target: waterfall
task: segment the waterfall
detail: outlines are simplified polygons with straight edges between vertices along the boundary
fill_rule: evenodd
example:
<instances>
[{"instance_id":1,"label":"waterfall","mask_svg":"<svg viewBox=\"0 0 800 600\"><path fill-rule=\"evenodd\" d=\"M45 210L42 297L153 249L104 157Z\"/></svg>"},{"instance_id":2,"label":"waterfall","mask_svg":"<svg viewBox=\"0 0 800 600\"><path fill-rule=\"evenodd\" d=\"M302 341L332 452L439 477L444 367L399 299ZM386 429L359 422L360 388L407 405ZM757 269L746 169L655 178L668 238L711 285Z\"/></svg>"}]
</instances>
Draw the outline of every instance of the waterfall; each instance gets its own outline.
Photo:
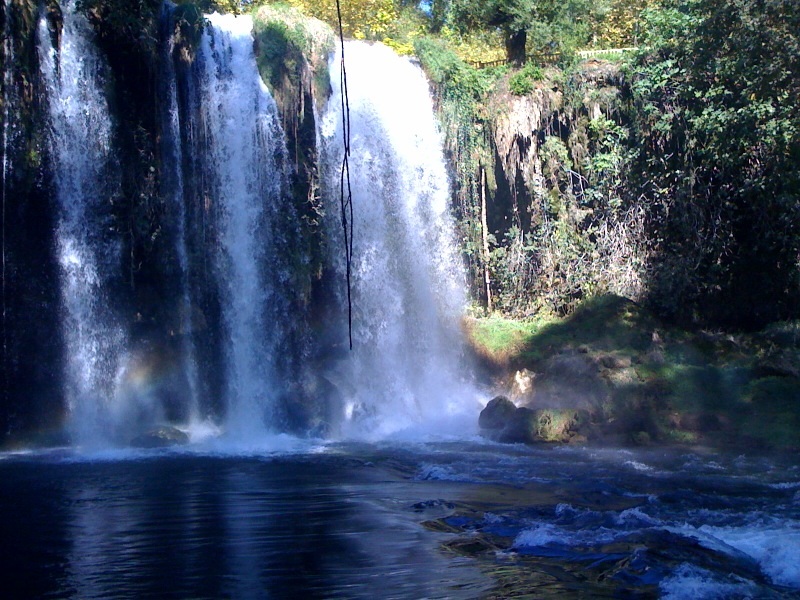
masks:
<instances>
[{"instance_id":1,"label":"waterfall","mask_svg":"<svg viewBox=\"0 0 800 600\"><path fill-rule=\"evenodd\" d=\"M354 350L335 375L344 381L345 397L343 433L380 436L411 427L418 428L443 420L453 422L453 415L464 409L474 395L461 376L467 370L462 362L463 347L459 323L465 304L465 277L457 249L449 206L450 194L441 136L436 124L427 80L419 67L382 45L348 41L345 47L351 121L351 153L350 164L354 210L354 261L353 266ZM334 256L342 246L339 204L339 172L343 151L339 76L332 79L333 93L322 127L331 236L340 241L331 245ZM338 75L340 56L336 57L330 72ZM343 273L342 258L334 258L335 267Z\"/></svg>"},{"instance_id":2,"label":"waterfall","mask_svg":"<svg viewBox=\"0 0 800 600\"><path fill-rule=\"evenodd\" d=\"M172 33L174 25L171 15L174 5L165 1L162 10L161 18L162 28L161 53L162 77L160 82L162 119L162 151L165 158L162 172L161 193L167 200L175 225L175 247L178 260L179 278L178 332L181 337L181 365L189 385L187 415L190 422L196 423L201 419L199 402L200 384L194 337L193 301L190 280L191 266L189 257L187 224L188 218L185 202L185 191L183 169L183 149L180 130L181 123L178 99L176 73L172 58L175 43Z\"/></svg>"},{"instance_id":3,"label":"waterfall","mask_svg":"<svg viewBox=\"0 0 800 600\"><path fill-rule=\"evenodd\" d=\"M279 373L279 352L283 351L283 327L289 317L285 293L288 275L284 267L286 248L282 246L282 237L292 218L286 202L285 142L274 101L259 75L253 50L252 19L246 16L218 15L207 15L210 25L203 34L199 59L200 120L205 141L203 165L208 183L207 201L212 222L214 271L220 299L225 376L226 427L232 438L246 440L274 427Z\"/></svg>"},{"instance_id":4,"label":"waterfall","mask_svg":"<svg viewBox=\"0 0 800 600\"><path fill-rule=\"evenodd\" d=\"M57 201L56 253L60 271L63 335L66 360L64 379L65 393L73 437L80 443L100 442L112 435L116 377L127 341L126 331L110 309L110 291L120 273L121 246L112 229L113 197L118 193L119 176L111 145L112 124L103 91L105 66L93 42L93 34L87 19L77 12L72 0L62 2L63 22L59 48L53 46L46 18L39 21L39 50L42 75L48 93L50 137Z\"/></svg>"}]
</instances>

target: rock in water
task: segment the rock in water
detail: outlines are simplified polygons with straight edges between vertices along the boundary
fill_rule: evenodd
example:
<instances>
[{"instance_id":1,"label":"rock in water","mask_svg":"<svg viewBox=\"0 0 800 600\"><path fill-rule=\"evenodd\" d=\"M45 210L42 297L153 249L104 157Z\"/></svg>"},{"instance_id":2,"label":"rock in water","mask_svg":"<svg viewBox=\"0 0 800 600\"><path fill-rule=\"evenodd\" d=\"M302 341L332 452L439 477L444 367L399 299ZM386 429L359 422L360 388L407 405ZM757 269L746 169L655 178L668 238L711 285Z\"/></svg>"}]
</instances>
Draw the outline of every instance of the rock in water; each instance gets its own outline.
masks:
<instances>
[{"instance_id":1,"label":"rock in water","mask_svg":"<svg viewBox=\"0 0 800 600\"><path fill-rule=\"evenodd\" d=\"M505 396L497 396L489 402L481 412L479 418L479 428L492 430L505 428L513 417L517 409L516 405Z\"/></svg>"},{"instance_id":2,"label":"rock in water","mask_svg":"<svg viewBox=\"0 0 800 600\"><path fill-rule=\"evenodd\" d=\"M168 426L160 426L139 435L129 442L132 447L143 448L160 448L179 445L186 445L189 441L189 436L184 432L174 427Z\"/></svg>"},{"instance_id":3,"label":"rock in water","mask_svg":"<svg viewBox=\"0 0 800 600\"><path fill-rule=\"evenodd\" d=\"M570 409L532 409L525 407L518 408L506 396L498 396L489 402L479 416L479 424L485 436L493 440L506 443L519 443L534 444L544 442L568 442L577 438L580 426L589 420L585 411ZM581 435L580 441L586 439Z\"/></svg>"}]
</instances>

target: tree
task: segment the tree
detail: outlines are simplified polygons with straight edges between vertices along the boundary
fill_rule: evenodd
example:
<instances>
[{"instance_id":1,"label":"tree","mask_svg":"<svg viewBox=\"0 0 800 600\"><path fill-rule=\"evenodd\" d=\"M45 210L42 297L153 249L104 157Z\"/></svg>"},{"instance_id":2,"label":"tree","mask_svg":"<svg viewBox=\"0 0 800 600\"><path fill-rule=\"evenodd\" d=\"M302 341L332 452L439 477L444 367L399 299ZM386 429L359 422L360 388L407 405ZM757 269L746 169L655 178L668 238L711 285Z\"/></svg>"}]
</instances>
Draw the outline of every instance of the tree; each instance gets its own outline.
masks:
<instances>
[{"instance_id":1,"label":"tree","mask_svg":"<svg viewBox=\"0 0 800 600\"><path fill-rule=\"evenodd\" d=\"M657 307L669 316L693 314L701 321L739 327L758 327L771 320L800 317L800 176L796 167L800 159L800 64L800 5L794 0L670 0L662 10L646 11L644 47L631 75L635 104L635 146L641 149L642 164L638 168L646 183L658 263L653 265L651 288Z\"/></svg>"},{"instance_id":2,"label":"tree","mask_svg":"<svg viewBox=\"0 0 800 600\"><path fill-rule=\"evenodd\" d=\"M453 0L452 7L452 19L457 28L500 28L503 33L508 62L520 67L525 62L528 31L537 16L537 0Z\"/></svg>"}]
</instances>

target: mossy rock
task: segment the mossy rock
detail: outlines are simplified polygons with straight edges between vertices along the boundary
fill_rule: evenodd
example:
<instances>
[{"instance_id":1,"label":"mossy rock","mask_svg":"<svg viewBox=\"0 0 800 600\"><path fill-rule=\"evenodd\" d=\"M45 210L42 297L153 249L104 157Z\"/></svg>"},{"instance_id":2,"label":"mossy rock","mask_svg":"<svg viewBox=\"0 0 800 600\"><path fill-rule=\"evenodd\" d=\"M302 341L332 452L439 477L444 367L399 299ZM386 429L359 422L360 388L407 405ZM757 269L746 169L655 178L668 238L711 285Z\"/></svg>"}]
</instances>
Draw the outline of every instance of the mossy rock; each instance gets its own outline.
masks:
<instances>
[{"instance_id":1,"label":"mossy rock","mask_svg":"<svg viewBox=\"0 0 800 600\"><path fill-rule=\"evenodd\" d=\"M485 435L498 442L531 444L544 443L564 443L577 440L585 441L586 437L579 432L589 420L587 412L571 409L532 409L524 407L512 409L513 403L500 396L490 412L483 416L481 424ZM486 427L487 423L493 427Z\"/></svg>"}]
</instances>

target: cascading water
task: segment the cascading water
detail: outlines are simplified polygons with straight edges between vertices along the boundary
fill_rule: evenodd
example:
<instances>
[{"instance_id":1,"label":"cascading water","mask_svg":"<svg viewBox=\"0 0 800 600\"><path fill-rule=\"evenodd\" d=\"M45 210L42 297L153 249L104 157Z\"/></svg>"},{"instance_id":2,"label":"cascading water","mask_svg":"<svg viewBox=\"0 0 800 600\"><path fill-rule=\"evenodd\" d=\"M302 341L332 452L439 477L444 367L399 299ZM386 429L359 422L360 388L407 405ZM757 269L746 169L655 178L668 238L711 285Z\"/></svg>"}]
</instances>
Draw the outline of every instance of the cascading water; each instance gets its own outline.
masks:
<instances>
[{"instance_id":1,"label":"cascading water","mask_svg":"<svg viewBox=\"0 0 800 600\"><path fill-rule=\"evenodd\" d=\"M53 161L58 210L58 221L56 234L57 258L60 267L63 334L66 358L65 373L65 392L73 437L81 444L100 443L112 435L116 411L114 387L123 352L127 345L126 332L109 308L109 291L121 265L119 241L111 230L112 198L120 181L111 150L111 124L107 102L102 92L105 67L93 43L93 35L87 20L77 12L72 0L62 2L63 22L59 48L54 48L46 19L40 19L38 35L41 69L48 95L50 127L50 145Z\"/></svg>"},{"instance_id":2,"label":"cascading water","mask_svg":"<svg viewBox=\"0 0 800 600\"><path fill-rule=\"evenodd\" d=\"M187 415L190 422L196 423L201 419L199 404L200 385L195 343L193 337L194 330L192 289L190 283L190 265L187 234L187 213L184 194L185 190L183 172L183 150L180 131L180 117L175 70L172 58L174 50L174 38L171 34L174 26L171 16L173 5L166 2L162 8L161 22L164 29L162 37L162 79L161 83L163 128L162 145L163 153L166 158L162 175L162 193L168 200L175 224L175 243L180 279L179 319L178 326L181 339L181 365L189 385Z\"/></svg>"},{"instance_id":3,"label":"cascading water","mask_svg":"<svg viewBox=\"0 0 800 600\"><path fill-rule=\"evenodd\" d=\"M441 136L437 128L427 81L419 67L382 45L348 41L345 47L351 121L351 149L350 166L355 218L353 277L354 319L354 352L341 366L342 389L350 389L345 398L343 433L378 437L410 427L418 428L436 421L440 432L443 418L465 431L454 415L468 409L474 422L474 393L464 381L463 347L459 323L465 304L464 277L448 207L450 197ZM339 239L339 170L343 156L341 94L339 77L332 77L333 95L322 127L329 212L333 215L330 226L331 236ZM330 72L339 73L340 54Z\"/></svg>"},{"instance_id":4,"label":"cascading water","mask_svg":"<svg viewBox=\"0 0 800 600\"><path fill-rule=\"evenodd\" d=\"M288 277L282 268L281 239L289 213L280 204L286 197L285 143L275 103L259 75L253 49L252 18L220 14L207 15L210 22L203 35L200 50L200 119L204 132L204 163L207 174L215 240L215 274L220 297L225 367L227 429L231 439L243 441L273 428L278 368L278 353L283 336L281 328L288 318L288 309L282 289Z\"/></svg>"}]
</instances>

